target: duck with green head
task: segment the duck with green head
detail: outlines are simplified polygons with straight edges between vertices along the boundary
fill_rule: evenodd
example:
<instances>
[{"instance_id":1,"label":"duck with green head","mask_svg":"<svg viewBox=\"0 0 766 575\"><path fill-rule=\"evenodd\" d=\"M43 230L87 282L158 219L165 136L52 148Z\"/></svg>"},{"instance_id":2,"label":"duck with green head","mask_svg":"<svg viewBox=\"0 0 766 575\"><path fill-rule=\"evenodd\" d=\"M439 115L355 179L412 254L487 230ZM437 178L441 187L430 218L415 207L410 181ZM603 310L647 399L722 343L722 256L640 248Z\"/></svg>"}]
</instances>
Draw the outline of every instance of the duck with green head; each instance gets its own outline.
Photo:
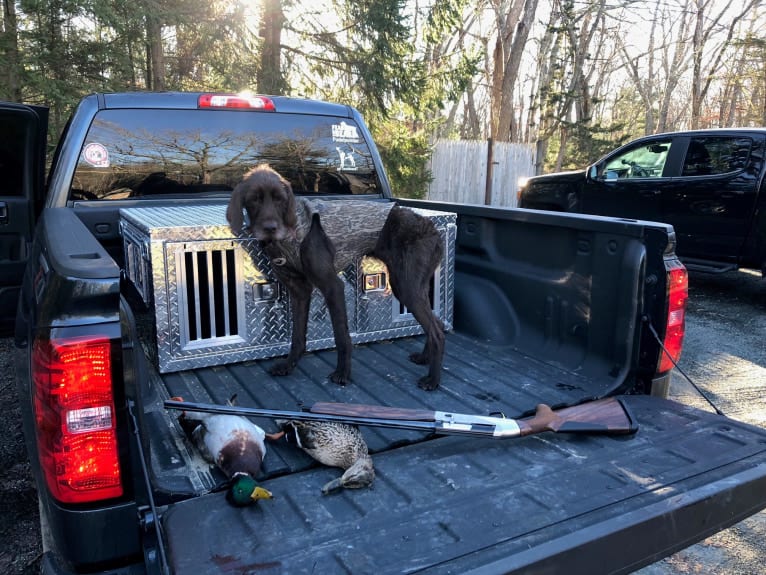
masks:
<instances>
[{"instance_id":1,"label":"duck with green head","mask_svg":"<svg viewBox=\"0 0 766 575\"><path fill-rule=\"evenodd\" d=\"M178 420L181 427L207 461L215 465L229 478L230 482L226 497L230 503L241 506L251 504L261 499L271 498L272 494L267 490L259 486L255 478L260 474L262 463L266 453L264 430L242 416L204 413L196 413L192 416L183 411ZM233 405L233 399L228 402Z\"/></svg>"},{"instance_id":2,"label":"duck with green head","mask_svg":"<svg viewBox=\"0 0 766 575\"><path fill-rule=\"evenodd\" d=\"M328 494L343 488L361 488L371 485L375 476L373 464L365 440L357 426L333 422L317 422L288 420L277 420L281 432L267 436L272 440L283 438L288 442L295 445L322 464L344 469L343 475L325 484L322 489L322 494Z\"/></svg>"},{"instance_id":3,"label":"duck with green head","mask_svg":"<svg viewBox=\"0 0 766 575\"><path fill-rule=\"evenodd\" d=\"M236 473L234 477L231 479L231 483L226 493L226 499L232 504L236 506L244 506L252 504L261 499L270 499L273 497L272 493L259 485L253 477L245 473Z\"/></svg>"}]
</instances>

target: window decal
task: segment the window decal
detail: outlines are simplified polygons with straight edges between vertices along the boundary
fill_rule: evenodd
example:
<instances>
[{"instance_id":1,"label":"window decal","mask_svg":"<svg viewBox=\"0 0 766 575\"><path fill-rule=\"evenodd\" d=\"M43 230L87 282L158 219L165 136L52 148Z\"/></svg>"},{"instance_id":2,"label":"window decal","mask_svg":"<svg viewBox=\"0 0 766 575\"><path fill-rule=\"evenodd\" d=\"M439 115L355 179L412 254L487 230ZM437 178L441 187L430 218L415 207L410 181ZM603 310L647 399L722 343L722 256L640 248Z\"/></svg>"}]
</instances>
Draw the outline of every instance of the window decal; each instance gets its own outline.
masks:
<instances>
[{"instance_id":1,"label":"window decal","mask_svg":"<svg viewBox=\"0 0 766 575\"><path fill-rule=\"evenodd\" d=\"M109 167L110 163L108 150L102 144L96 143L90 143L85 146L82 153L83 159L91 166L104 168Z\"/></svg>"},{"instance_id":2,"label":"window decal","mask_svg":"<svg viewBox=\"0 0 766 575\"><path fill-rule=\"evenodd\" d=\"M332 124L332 138L334 142L343 143L359 143L360 139L356 126L350 125L340 121L340 124Z\"/></svg>"},{"instance_id":3,"label":"window decal","mask_svg":"<svg viewBox=\"0 0 766 575\"><path fill-rule=\"evenodd\" d=\"M336 147L340 160L339 171L354 171L358 170L354 156L354 150L348 151L348 152L339 147Z\"/></svg>"}]
</instances>

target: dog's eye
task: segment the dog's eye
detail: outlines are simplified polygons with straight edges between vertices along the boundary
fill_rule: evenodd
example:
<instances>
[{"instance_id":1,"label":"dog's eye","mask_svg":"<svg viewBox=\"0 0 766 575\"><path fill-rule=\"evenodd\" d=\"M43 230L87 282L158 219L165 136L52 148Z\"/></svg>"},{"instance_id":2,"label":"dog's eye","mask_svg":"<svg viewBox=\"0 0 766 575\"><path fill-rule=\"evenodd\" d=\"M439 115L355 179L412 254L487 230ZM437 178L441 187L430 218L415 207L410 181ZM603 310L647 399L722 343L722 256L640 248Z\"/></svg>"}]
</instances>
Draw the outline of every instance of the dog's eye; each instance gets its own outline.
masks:
<instances>
[{"instance_id":1,"label":"dog's eye","mask_svg":"<svg viewBox=\"0 0 766 575\"><path fill-rule=\"evenodd\" d=\"M288 202L288 198L283 194L273 194L271 200L274 206L279 209L283 209L287 206Z\"/></svg>"}]
</instances>

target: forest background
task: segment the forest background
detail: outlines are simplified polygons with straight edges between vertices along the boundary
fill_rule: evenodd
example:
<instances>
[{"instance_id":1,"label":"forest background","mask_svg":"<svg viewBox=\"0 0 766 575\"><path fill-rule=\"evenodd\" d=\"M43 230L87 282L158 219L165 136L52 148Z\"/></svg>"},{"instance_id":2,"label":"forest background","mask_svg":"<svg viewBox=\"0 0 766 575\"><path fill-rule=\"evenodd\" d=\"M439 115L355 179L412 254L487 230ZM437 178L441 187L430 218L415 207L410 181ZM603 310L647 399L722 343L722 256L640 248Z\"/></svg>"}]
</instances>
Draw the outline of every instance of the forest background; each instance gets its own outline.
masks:
<instances>
[{"instance_id":1,"label":"forest background","mask_svg":"<svg viewBox=\"0 0 766 575\"><path fill-rule=\"evenodd\" d=\"M351 104L363 113L376 139L394 187L424 195L430 176L426 166L437 137L534 144L546 171L581 167L610 149L640 135L690 128L766 125L766 0L265 0L254 2L235 0L20 0L0 0L0 99L49 106L52 148L78 98L93 91L166 90L250 92L319 98Z\"/></svg>"}]
</instances>

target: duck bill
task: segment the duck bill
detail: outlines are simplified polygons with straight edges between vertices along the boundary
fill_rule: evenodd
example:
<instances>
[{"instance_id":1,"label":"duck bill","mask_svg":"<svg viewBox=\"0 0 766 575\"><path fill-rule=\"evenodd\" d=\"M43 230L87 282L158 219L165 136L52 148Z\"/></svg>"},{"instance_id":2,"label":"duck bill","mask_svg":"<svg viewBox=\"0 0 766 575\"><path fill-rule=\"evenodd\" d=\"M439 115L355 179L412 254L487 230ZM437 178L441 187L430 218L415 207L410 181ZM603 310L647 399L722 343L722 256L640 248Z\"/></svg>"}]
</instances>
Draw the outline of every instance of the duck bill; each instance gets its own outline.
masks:
<instances>
[{"instance_id":1,"label":"duck bill","mask_svg":"<svg viewBox=\"0 0 766 575\"><path fill-rule=\"evenodd\" d=\"M270 499L274 497L271 492L262 487L258 486L253 491L250 496L251 500L257 501L261 499Z\"/></svg>"}]
</instances>

